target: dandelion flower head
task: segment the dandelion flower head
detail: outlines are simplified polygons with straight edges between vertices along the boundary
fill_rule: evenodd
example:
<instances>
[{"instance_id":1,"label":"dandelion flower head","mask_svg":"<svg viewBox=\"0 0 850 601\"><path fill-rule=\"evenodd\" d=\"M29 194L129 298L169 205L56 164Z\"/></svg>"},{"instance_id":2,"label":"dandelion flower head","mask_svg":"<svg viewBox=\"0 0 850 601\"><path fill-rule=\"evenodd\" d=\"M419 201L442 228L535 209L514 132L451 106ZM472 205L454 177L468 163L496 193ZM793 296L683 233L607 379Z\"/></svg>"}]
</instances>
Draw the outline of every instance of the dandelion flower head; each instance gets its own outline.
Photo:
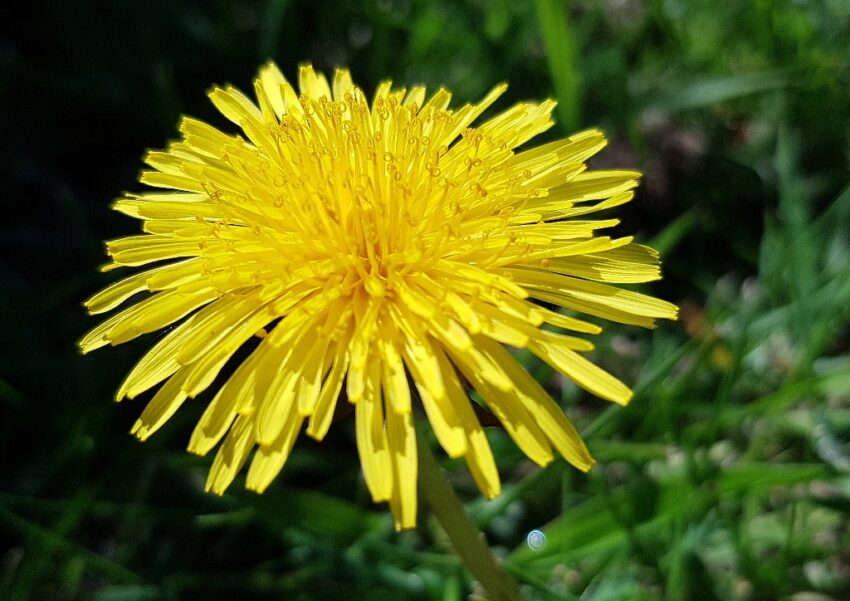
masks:
<instances>
[{"instance_id":1,"label":"dandelion flower head","mask_svg":"<svg viewBox=\"0 0 850 601\"><path fill-rule=\"evenodd\" d=\"M599 234L618 220L586 217L630 201L640 173L622 170L587 170L585 162L606 144L602 133L594 129L526 150L525 143L552 126L553 101L519 103L478 125L474 123L507 88L499 84L478 103L450 109L451 94L443 88L427 98L424 86L398 89L381 82L370 102L345 69L336 70L331 82L310 66L300 67L297 92L272 62L262 67L254 83L255 101L231 86L213 88L208 94L216 108L242 131L234 135L187 116L180 122L181 139L162 151L148 152L140 182L155 189L119 198L113 208L142 222L143 233L106 243L111 262L103 268L143 267L91 297L85 304L92 314L107 312L130 300L136 301L100 324L79 342L84 352L176 325L160 338L129 374L116 395L119 400L159 387L131 431L143 441L161 427L186 400L212 388L214 393L191 437L189 451L203 455L218 446L206 487L221 495L248 461L246 487L262 493L281 470L301 430L319 441L327 434L338 403L353 404L356 442L366 484L375 502L388 502L398 528L415 526L417 461L413 411L420 404L440 445L450 457L464 457L479 488L490 499L501 491L496 464L472 403L484 402L524 454L542 467L557 453L583 471L594 462L566 415L505 347L525 348L592 394L623 405L631 398L630 389L581 355L594 347L584 335L602 331L576 313L652 328L655 318L676 318L675 305L614 286L659 279L658 253L627 238ZM252 350L241 363L232 357L245 345Z\"/></svg>"}]
</instances>

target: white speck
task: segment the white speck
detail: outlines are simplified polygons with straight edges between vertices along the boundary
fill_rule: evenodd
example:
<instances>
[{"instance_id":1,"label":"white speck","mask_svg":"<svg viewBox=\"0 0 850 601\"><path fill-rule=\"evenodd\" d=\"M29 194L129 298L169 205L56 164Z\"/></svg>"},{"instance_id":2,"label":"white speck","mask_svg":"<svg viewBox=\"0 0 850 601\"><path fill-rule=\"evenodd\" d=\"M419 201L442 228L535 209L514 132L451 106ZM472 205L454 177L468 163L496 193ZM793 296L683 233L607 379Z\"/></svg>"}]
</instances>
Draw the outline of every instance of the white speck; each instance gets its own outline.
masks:
<instances>
[{"instance_id":1,"label":"white speck","mask_svg":"<svg viewBox=\"0 0 850 601\"><path fill-rule=\"evenodd\" d=\"M546 535L541 531L536 529L529 532L527 536L527 543L529 547L533 550L538 550L544 547L546 543Z\"/></svg>"}]
</instances>

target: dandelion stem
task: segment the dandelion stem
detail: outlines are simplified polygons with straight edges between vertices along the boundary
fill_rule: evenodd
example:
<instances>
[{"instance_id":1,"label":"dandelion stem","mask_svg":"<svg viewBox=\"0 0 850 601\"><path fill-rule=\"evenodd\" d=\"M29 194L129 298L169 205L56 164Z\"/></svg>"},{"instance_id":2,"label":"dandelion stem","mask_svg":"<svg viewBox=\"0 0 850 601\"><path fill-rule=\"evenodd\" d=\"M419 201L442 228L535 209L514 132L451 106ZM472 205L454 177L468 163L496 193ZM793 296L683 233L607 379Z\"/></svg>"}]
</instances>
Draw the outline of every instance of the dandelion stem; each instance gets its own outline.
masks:
<instances>
[{"instance_id":1,"label":"dandelion stem","mask_svg":"<svg viewBox=\"0 0 850 601\"><path fill-rule=\"evenodd\" d=\"M484 536L469 518L463 506L427 444L420 435L418 445L419 465L418 476L420 489L433 514L442 526L463 563L473 576L478 580L491 596L492 601L524 601L516 582L496 559L485 541Z\"/></svg>"}]
</instances>

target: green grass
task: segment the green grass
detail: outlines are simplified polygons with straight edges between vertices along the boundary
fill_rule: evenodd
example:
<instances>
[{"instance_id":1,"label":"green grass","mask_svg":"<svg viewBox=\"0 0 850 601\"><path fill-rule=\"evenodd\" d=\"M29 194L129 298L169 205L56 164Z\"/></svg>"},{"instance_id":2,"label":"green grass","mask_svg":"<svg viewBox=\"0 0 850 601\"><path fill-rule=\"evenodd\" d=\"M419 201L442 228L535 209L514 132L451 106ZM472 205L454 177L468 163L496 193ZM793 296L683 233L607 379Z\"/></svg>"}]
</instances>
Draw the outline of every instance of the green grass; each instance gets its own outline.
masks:
<instances>
[{"instance_id":1,"label":"green grass","mask_svg":"<svg viewBox=\"0 0 850 601\"><path fill-rule=\"evenodd\" d=\"M78 303L108 278L97 273L102 240L130 232L135 225L107 211L110 199L133 185L143 148L163 145L183 112L217 122L202 93L214 81L246 86L259 61L273 56L290 77L305 59L327 69L345 62L367 89L383 78L451 87L458 102L473 100L496 82L509 81L508 101L552 95L559 101L557 136L579 127L601 126L612 142L596 163L640 168L646 175L637 199L622 211L621 233L635 233L664 252L665 278L648 289L682 306L682 320L651 332L611 325L598 340L595 360L635 386L635 398L627 408L606 406L526 357L527 367L548 387L585 435L599 465L585 476L560 461L541 471L528 463L499 428L488 431L504 481L504 495L488 503L479 496L462 462L442 460L467 508L530 600L845 600L850 586L850 237L850 95L850 9L839 0L560 2L366 0L344 3L292 1L181 3L153 0L142 5L110 2L58 4L20 23L0 47L1 130L15 152L0 168L6 201L15 207L0 229L0 395L3 472L0 495L0 599L129 601L202 599L403 599L453 601L484 594L469 579L443 533L424 508L418 530L395 534L386 509L372 505L360 477L350 424L336 426L325 445L301 439L281 478L261 497L235 486L221 499L201 492L208 462L182 450L205 401L190 403L144 446L125 434L144 402L109 402L121 378L149 340L81 358L72 344L92 323ZM545 533L545 545L532 550L525 537L534 528Z\"/></svg>"}]
</instances>

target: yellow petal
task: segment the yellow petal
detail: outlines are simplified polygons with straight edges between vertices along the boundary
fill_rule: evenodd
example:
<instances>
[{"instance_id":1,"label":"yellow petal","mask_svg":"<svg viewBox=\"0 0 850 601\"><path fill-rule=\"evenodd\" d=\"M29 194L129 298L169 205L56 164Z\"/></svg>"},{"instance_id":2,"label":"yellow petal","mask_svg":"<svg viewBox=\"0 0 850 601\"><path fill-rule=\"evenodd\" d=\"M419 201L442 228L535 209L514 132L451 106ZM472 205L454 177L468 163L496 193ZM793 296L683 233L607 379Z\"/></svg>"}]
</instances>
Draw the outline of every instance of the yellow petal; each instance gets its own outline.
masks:
<instances>
[{"instance_id":1,"label":"yellow petal","mask_svg":"<svg viewBox=\"0 0 850 601\"><path fill-rule=\"evenodd\" d=\"M187 261L166 265L153 269L141 272L120 280L110 285L88 299L83 303L91 314L99 314L113 309L137 293L149 290L148 281L154 274L161 274L178 273L183 274L184 270L190 271L185 264L189 263L192 267L191 272L196 273L200 278L200 267L194 258ZM181 283L191 281L190 276L180 280Z\"/></svg>"},{"instance_id":2,"label":"yellow petal","mask_svg":"<svg viewBox=\"0 0 850 601\"><path fill-rule=\"evenodd\" d=\"M344 101L345 97L345 94L351 92L353 88L352 79L350 73L347 69L336 69L334 73L333 84L333 97L336 102Z\"/></svg>"},{"instance_id":3,"label":"yellow petal","mask_svg":"<svg viewBox=\"0 0 850 601\"><path fill-rule=\"evenodd\" d=\"M355 314L358 315L354 336L351 342L349 370L347 381L347 392L349 401L356 404L363 396L365 387L367 364L372 353L371 343L381 305L380 299L374 299L363 294L358 294L355 300ZM362 306L366 308L358 310Z\"/></svg>"},{"instance_id":4,"label":"yellow petal","mask_svg":"<svg viewBox=\"0 0 850 601\"><path fill-rule=\"evenodd\" d=\"M347 343L347 338L342 337L336 346L332 366L322 386L319 398L308 425L307 434L317 440L322 440L330 427L338 397L340 393L348 364Z\"/></svg>"},{"instance_id":5,"label":"yellow petal","mask_svg":"<svg viewBox=\"0 0 850 601\"><path fill-rule=\"evenodd\" d=\"M242 315L239 323L224 325L222 333L213 337L213 341L204 350L204 354L199 358L193 357L193 361L189 366L189 373L184 384L184 389L190 397L195 397L210 385L221 369L234 353L240 349L244 343L271 320L272 316L265 311L258 311L251 314L246 311L247 315ZM178 356L178 362L187 350L183 348Z\"/></svg>"},{"instance_id":6,"label":"yellow petal","mask_svg":"<svg viewBox=\"0 0 850 601\"><path fill-rule=\"evenodd\" d=\"M225 352L232 352L251 336L275 318L264 302L258 289L244 295L229 295L215 301L200 311L193 320L193 333L183 343L177 355L177 360L183 364L194 363L216 345L226 347Z\"/></svg>"},{"instance_id":7,"label":"yellow petal","mask_svg":"<svg viewBox=\"0 0 850 601\"><path fill-rule=\"evenodd\" d=\"M380 387L380 372L373 367L369 370L364 397L355 407L355 428L359 456L367 486L375 502L389 501L392 494L394 480L392 464L385 427Z\"/></svg>"},{"instance_id":8,"label":"yellow petal","mask_svg":"<svg viewBox=\"0 0 850 601\"><path fill-rule=\"evenodd\" d=\"M413 419L410 413L400 414L389 410L386 414L386 423L389 452L392 459L394 479L393 496L398 501L390 505L398 508L393 511L396 530L416 527L417 501L417 476L418 460L415 431L413 425Z\"/></svg>"},{"instance_id":9,"label":"yellow petal","mask_svg":"<svg viewBox=\"0 0 850 601\"><path fill-rule=\"evenodd\" d=\"M587 390L605 399L624 405L632 398L632 391L616 378L565 346L556 344L551 341L536 339L529 346L530 350L543 360Z\"/></svg>"},{"instance_id":10,"label":"yellow petal","mask_svg":"<svg viewBox=\"0 0 850 601\"><path fill-rule=\"evenodd\" d=\"M246 488L261 493L265 490L282 469L294 444L304 419L298 414L293 405L290 413L284 417L284 423L277 438L268 445L261 445L256 451L248 472L246 480Z\"/></svg>"},{"instance_id":11,"label":"yellow petal","mask_svg":"<svg viewBox=\"0 0 850 601\"><path fill-rule=\"evenodd\" d=\"M540 307L538 308L546 323L562 328L568 329L579 332L591 334L598 334L602 332L602 328L594 324L582 320Z\"/></svg>"},{"instance_id":12,"label":"yellow petal","mask_svg":"<svg viewBox=\"0 0 850 601\"><path fill-rule=\"evenodd\" d=\"M490 91L479 103L465 106L460 108L455 114L451 126L442 138L441 144L447 144L456 137L490 106L507 90L508 86L505 82L494 87Z\"/></svg>"},{"instance_id":13,"label":"yellow petal","mask_svg":"<svg viewBox=\"0 0 850 601\"><path fill-rule=\"evenodd\" d=\"M529 285L529 292L534 298L566 308L620 323L639 326L651 329L655 327L655 319L638 315L612 308L602 304L581 300L570 295L556 292L546 291Z\"/></svg>"},{"instance_id":14,"label":"yellow petal","mask_svg":"<svg viewBox=\"0 0 850 601\"><path fill-rule=\"evenodd\" d=\"M264 353L268 348L261 345L254 353L239 366L234 373L221 388L203 413L192 434L188 447L189 451L195 454L204 455L218 443L236 418L246 399L252 398L254 394L254 379L256 372L256 364L262 361Z\"/></svg>"},{"instance_id":15,"label":"yellow petal","mask_svg":"<svg viewBox=\"0 0 850 601\"><path fill-rule=\"evenodd\" d=\"M414 381L429 422L439 443L450 457L455 458L463 456L467 450L465 433L456 412L455 408L448 397L444 397L438 400L433 396L427 383L420 382L414 374Z\"/></svg>"},{"instance_id":16,"label":"yellow petal","mask_svg":"<svg viewBox=\"0 0 850 601\"><path fill-rule=\"evenodd\" d=\"M479 489L487 499L494 499L502 493L498 471L489 442L483 430L479 428L469 431L468 436L468 449L465 457L467 465Z\"/></svg>"},{"instance_id":17,"label":"yellow petal","mask_svg":"<svg viewBox=\"0 0 850 601\"><path fill-rule=\"evenodd\" d=\"M168 237L146 235L142 236L129 237L107 243L107 248L110 255L116 263L129 266L137 266L157 261L175 258L200 256L202 249L196 240L178 240Z\"/></svg>"},{"instance_id":18,"label":"yellow petal","mask_svg":"<svg viewBox=\"0 0 850 601\"><path fill-rule=\"evenodd\" d=\"M424 104L426 93L426 88L423 86L413 86L408 92L403 103L404 106L415 106L421 108Z\"/></svg>"},{"instance_id":19,"label":"yellow petal","mask_svg":"<svg viewBox=\"0 0 850 601\"><path fill-rule=\"evenodd\" d=\"M496 343L481 338L479 341L483 349L494 361L500 365L513 380L517 387L517 397L565 459L583 471L588 471L593 464L590 454L577 431L562 411L534 378L530 376L506 350Z\"/></svg>"},{"instance_id":20,"label":"yellow petal","mask_svg":"<svg viewBox=\"0 0 850 601\"><path fill-rule=\"evenodd\" d=\"M204 122L194 118L184 116L181 120L179 128L184 137L185 144L196 152L211 157L218 159L223 153L225 148L233 144L237 139L233 136L228 135L214 127Z\"/></svg>"},{"instance_id":21,"label":"yellow petal","mask_svg":"<svg viewBox=\"0 0 850 601\"><path fill-rule=\"evenodd\" d=\"M381 358L382 372L382 387L384 395L392 411L403 415L411 412L411 395L406 373L396 338L391 331L385 331L384 335L377 341L377 347Z\"/></svg>"},{"instance_id":22,"label":"yellow petal","mask_svg":"<svg viewBox=\"0 0 850 601\"><path fill-rule=\"evenodd\" d=\"M272 445L285 427L290 414L297 409L296 403L298 386L303 376L303 366L311 347L312 340L302 332L293 337L291 345L279 352L272 354L263 367L264 371L257 389L261 396L256 421L256 434L257 442L264 446ZM267 387L263 391L264 375L269 378Z\"/></svg>"},{"instance_id":23,"label":"yellow petal","mask_svg":"<svg viewBox=\"0 0 850 601\"><path fill-rule=\"evenodd\" d=\"M251 418L247 416L240 416L230 430L224 443L217 453L207 478L205 489L219 495L223 494L232 482L247 459L254 446L253 431L254 427Z\"/></svg>"},{"instance_id":24,"label":"yellow petal","mask_svg":"<svg viewBox=\"0 0 850 601\"><path fill-rule=\"evenodd\" d=\"M253 120L262 123L262 115L260 111L257 107L250 99L237 89L228 85L225 89L215 87L207 94L218 110L229 120L237 125L241 125L245 121Z\"/></svg>"},{"instance_id":25,"label":"yellow petal","mask_svg":"<svg viewBox=\"0 0 850 601\"><path fill-rule=\"evenodd\" d=\"M320 394L322 382L322 378L326 372L325 365L329 359L328 352L329 339L325 336L320 335L313 344L308 354L301 371L302 375L297 389L297 404L299 415L306 417L312 415Z\"/></svg>"},{"instance_id":26,"label":"yellow petal","mask_svg":"<svg viewBox=\"0 0 850 601\"><path fill-rule=\"evenodd\" d=\"M471 406L472 402L464 390L452 365L444 353L438 349L438 357L443 373L447 374L446 381L447 394L458 416L467 439L465 458L468 466L478 487L489 500L500 494L500 481L498 471L488 440Z\"/></svg>"},{"instance_id":27,"label":"yellow petal","mask_svg":"<svg viewBox=\"0 0 850 601\"><path fill-rule=\"evenodd\" d=\"M470 369L450 352L455 364L472 384L496 415L512 439L529 458L539 465L544 466L551 462L553 455L547 438L534 419L521 404L517 403L514 395L509 396L505 395L487 383L478 373Z\"/></svg>"},{"instance_id":28,"label":"yellow petal","mask_svg":"<svg viewBox=\"0 0 850 601\"><path fill-rule=\"evenodd\" d=\"M394 305L390 307L390 317L400 333L399 339L402 341L403 355L406 363L416 381L428 389L430 395L437 400L445 399L445 391L438 364L427 335L419 328L415 319L401 307Z\"/></svg>"},{"instance_id":29,"label":"yellow petal","mask_svg":"<svg viewBox=\"0 0 850 601\"><path fill-rule=\"evenodd\" d=\"M131 429L131 434L144 441L164 424L182 404L188 396L182 390L182 384L187 372L185 369L178 372L167 381L154 396Z\"/></svg>"},{"instance_id":30,"label":"yellow petal","mask_svg":"<svg viewBox=\"0 0 850 601\"><path fill-rule=\"evenodd\" d=\"M325 76L320 72L315 71L311 65L307 64L299 66L299 88L301 93L314 100L317 100L322 97L331 98L331 91Z\"/></svg>"},{"instance_id":31,"label":"yellow petal","mask_svg":"<svg viewBox=\"0 0 850 601\"><path fill-rule=\"evenodd\" d=\"M259 75L259 79L264 90L265 94L273 109L278 119L286 113L286 109L281 92L281 85L285 84L286 80L275 63L270 61L261 68Z\"/></svg>"},{"instance_id":32,"label":"yellow petal","mask_svg":"<svg viewBox=\"0 0 850 601\"><path fill-rule=\"evenodd\" d=\"M607 171L601 170L594 170L585 172L573 178L568 182L550 191L549 200L566 200L574 202L582 202L590 200L605 199L624 193L636 187L642 173L636 171L616 170Z\"/></svg>"},{"instance_id":33,"label":"yellow petal","mask_svg":"<svg viewBox=\"0 0 850 601\"><path fill-rule=\"evenodd\" d=\"M205 190L200 181L196 178L184 175L163 173L156 171L143 171L139 178L140 183L159 188L173 189L197 193L205 193Z\"/></svg>"},{"instance_id":34,"label":"yellow petal","mask_svg":"<svg viewBox=\"0 0 850 601\"><path fill-rule=\"evenodd\" d=\"M606 144L605 136L600 130L590 129L575 134L565 139L557 140L516 154L508 163L515 169L524 169L531 168L540 163L556 162L561 163L582 163L601 150Z\"/></svg>"},{"instance_id":35,"label":"yellow petal","mask_svg":"<svg viewBox=\"0 0 850 601\"><path fill-rule=\"evenodd\" d=\"M672 319L676 319L678 310L675 305L643 294L607 285L542 270L505 269L519 281L541 290L569 296L579 300L611 308L638 316Z\"/></svg>"}]
</instances>

